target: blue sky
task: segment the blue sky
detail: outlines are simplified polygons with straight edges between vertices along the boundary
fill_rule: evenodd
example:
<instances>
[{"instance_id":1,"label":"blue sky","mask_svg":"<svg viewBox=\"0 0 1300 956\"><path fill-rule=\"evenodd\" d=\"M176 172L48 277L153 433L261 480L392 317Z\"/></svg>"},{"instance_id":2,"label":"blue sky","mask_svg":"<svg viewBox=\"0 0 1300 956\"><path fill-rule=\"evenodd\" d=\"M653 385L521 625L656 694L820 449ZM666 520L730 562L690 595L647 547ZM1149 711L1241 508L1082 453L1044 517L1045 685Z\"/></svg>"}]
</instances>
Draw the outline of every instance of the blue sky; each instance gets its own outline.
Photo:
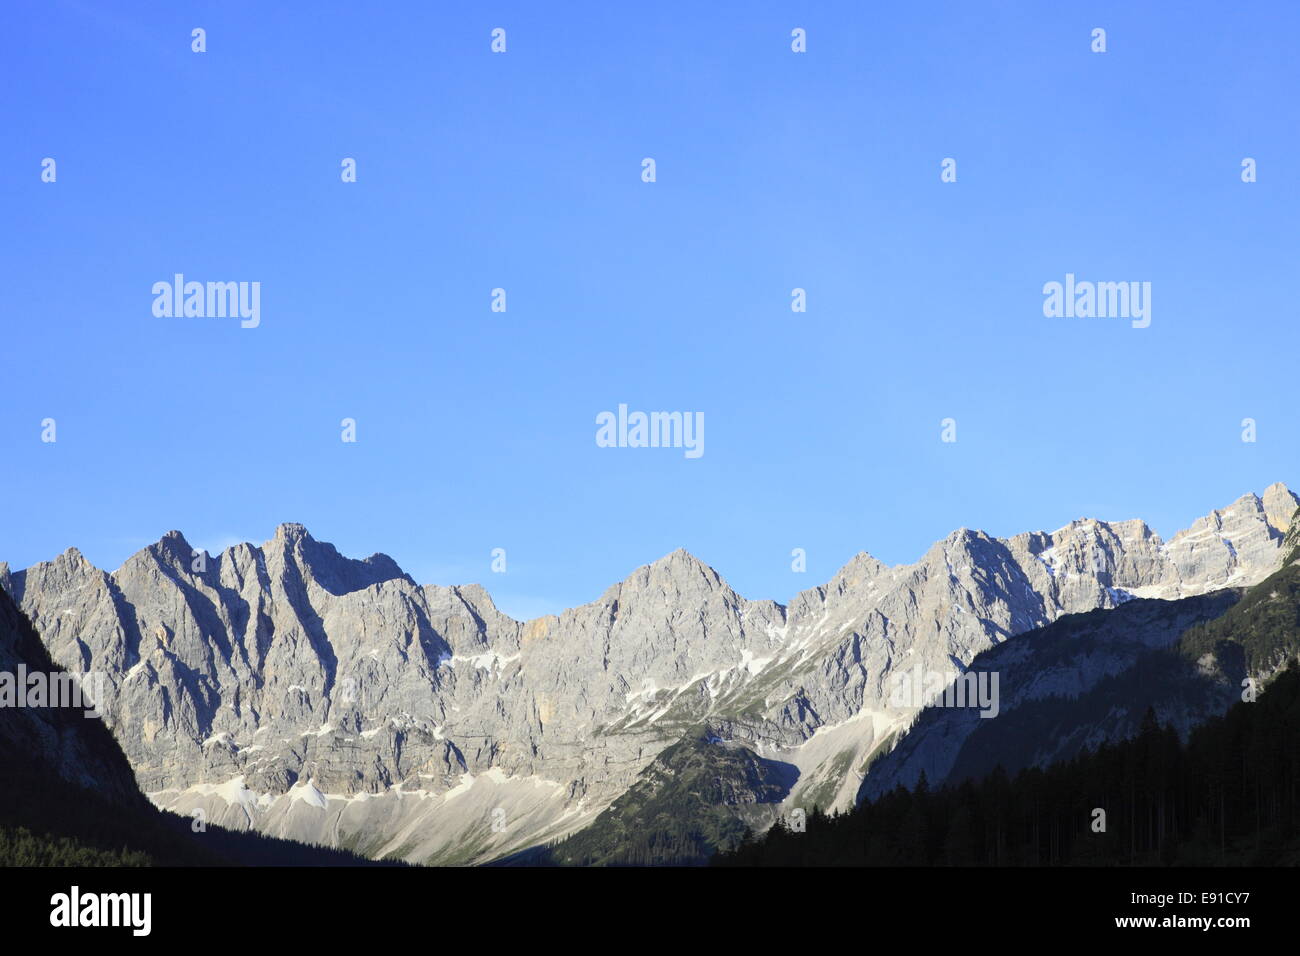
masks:
<instances>
[{"instance_id":1,"label":"blue sky","mask_svg":"<svg viewBox=\"0 0 1300 956\"><path fill-rule=\"evenodd\" d=\"M1166 537L1207 511L1279 479L1297 485L1295 395L1299 66L1289 52L1300 18L1294 4L945 3L388 4L381 17L356 4L124 3L55 2L10 7L0 42L7 78L0 143L0 205L4 210L0 559L22 568L74 546L108 569L173 527L202 547L269 538L278 522L298 521L348 554L390 553L421 583L484 582L506 612L526 617L590 600L638 566L682 546L716 567L742 595L781 600L824 581L861 549L891 563L915 560L932 541L963 525L1000 535L1058 527L1076 517L1145 518ZM594 416L617 407L704 412L705 455L689 461L679 449L597 448ZM1044 318L1042 286L1069 273L1091 280L1152 282L1152 325L1136 330L1124 318ZM261 321L154 317L152 285L179 272L194 280L261 282ZM792 28L807 30L808 53L790 52ZM340 182L342 158L357 159L358 182ZM1107 29L1107 53L1090 52L1092 28ZM1258 183L1241 182L1242 158L1257 159ZM958 182L939 181L943 158L957 159ZM207 30L207 53L190 52L192 28ZM808 312L791 312L792 288L807 289ZM790 571L794 547L807 549L807 573ZM357 420L357 442L340 441L342 418ZM507 53L490 52L494 27L506 29ZM57 182L41 182L42 158L57 160ZM945 417L957 420L957 442L939 441ZM40 441L44 418L57 420L57 443ZM490 572L496 547L507 549L507 573ZM656 160L657 182L641 182L642 158ZM1257 420L1258 441L1240 440L1244 417ZM507 289L507 312L489 310L496 287Z\"/></svg>"}]
</instances>

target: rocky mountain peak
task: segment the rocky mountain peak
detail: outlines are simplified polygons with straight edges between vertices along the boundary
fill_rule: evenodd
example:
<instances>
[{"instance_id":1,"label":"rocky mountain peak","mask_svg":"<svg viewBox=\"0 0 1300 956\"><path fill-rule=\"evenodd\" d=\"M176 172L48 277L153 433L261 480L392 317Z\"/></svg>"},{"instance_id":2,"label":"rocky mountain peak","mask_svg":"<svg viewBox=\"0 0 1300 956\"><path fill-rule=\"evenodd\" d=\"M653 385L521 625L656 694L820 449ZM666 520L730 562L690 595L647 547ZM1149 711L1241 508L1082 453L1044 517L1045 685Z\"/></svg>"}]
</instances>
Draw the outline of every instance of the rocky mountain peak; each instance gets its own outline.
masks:
<instances>
[{"instance_id":1,"label":"rocky mountain peak","mask_svg":"<svg viewBox=\"0 0 1300 956\"><path fill-rule=\"evenodd\" d=\"M624 580L623 587L632 590L648 587L670 589L680 593L702 589L712 589L726 586L717 571L683 548L678 549L635 571Z\"/></svg>"},{"instance_id":2,"label":"rocky mountain peak","mask_svg":"<svg viewBox=\"0 0 1300 956\"><path fill-rule=\"evenodd\" d=\"M1300 498L1283 483L1279 482L1271 485L1266 489L1262 497L1262 504L1269 525L1281 534L1286 534L1291 525L1293 516L1300 505Z\"/></svg>"},{"instance_id":3,"label":"rocky mountain peak","mask_svg":"<svg viewBox=\"0 0 1300 956\"><path fill-rule=\"evenodd\" d=\"M828 593L843 596L871 587L872 583L882 575L888 572L888 566L868 553L864 551L856 554L844 565L824 588L811 589L797 597L792 606L808 603L808 598L815 593L822 599Z\"/></svg>"},{"instance_id":4,"label":"rocky mountain peak","mask_svg":"<svg viewBox=\"0 0 1300 956\"><path fill-rule=\"evenodd\" d=\"M304 525L294 522L285 522L278 525L275 531L273 540L294 544L308 540L313 540L308 530Z\"/></svg>"},{"instance_id":5,"label":"rocky mountain peak","mask_svg":"<svg viewBox=\"0 0 1300 956\"><path fill-rule=\"evenodd\" d=\"M192 560L195 550L179 530L170 530L159 539L156 543L145 550L165 563L177 565L188 565Z\"/></svg>"},{"instance_id":6,"label":"rocky mountain peak","mask_svg":"<svg viewBox=\"0 0 1300 956\"><path fill-rule=\"evenodd\" d=\"M268 555L274 554L281 560L295 567L304 576L336 596L356 591L391 580L403 580L414 586L413 582L392 558L382 553L376 553L365 559L354 559L343 556L332 544L315 539L302 524L290 522L278 525L273 539L265 544L262 550Z\"/></svg>"},{"instance_id":7,"label":"rocky mountain peak","mask_svg":"<svg viewBox=\"0 0 1300 956\"><path fill-rule=\"evenodd\" d=\"M668 567L674 569L684 569L692 573L713 570L682 546L667 554L663 556L650 564L652 568Z\"/></svg>"}]
</instances>

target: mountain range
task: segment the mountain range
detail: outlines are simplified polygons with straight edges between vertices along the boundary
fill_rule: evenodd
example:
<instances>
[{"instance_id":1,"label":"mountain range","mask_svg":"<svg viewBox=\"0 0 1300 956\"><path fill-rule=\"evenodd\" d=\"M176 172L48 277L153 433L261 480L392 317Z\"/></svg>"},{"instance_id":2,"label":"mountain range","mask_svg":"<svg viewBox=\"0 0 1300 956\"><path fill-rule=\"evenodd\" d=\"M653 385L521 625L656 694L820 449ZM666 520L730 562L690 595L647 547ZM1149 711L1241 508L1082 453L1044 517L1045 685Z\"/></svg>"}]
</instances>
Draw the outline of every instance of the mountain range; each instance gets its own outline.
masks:
<instances>
[{"instance_id":1,"label":"mountain range","mask_svg":"<svg viewBox=\"0 0 1300 956\"><path fill-rule=\"evenodd\" d=\"M860 553L824 585L803 591L786 604L741 598L714 570L682 550L640 568L589 604L522 623L499 612L483 587L419 586L384 554L351 560L295 524L284 524L260 547L246 542L208 556L173 530L110 573L95 567L74 549L22 571L0 564L0 584L35 627L51 659L71 672L105 675L104 721L155 806L226 827L418 863L465 864L516 859L552 846L569 862L637 862L637 820L671 784L706 778L704 836L675 840L685 858L799 808L845 809L880 788L982 766L976 745L996 728L1028 734L1024 762L1043 761L1128 731L1128 711L1074 725L1065 744L1023 722L1037 701L1094 693L1150 652L1229 612L1249 589L1277 571L1300 499L1281 483L1210 513L1166 542L1142 521L1077 520L1054 532L1031 532L1004 539L962 528L931 546L916 563L891 567ZM1005 714L992 722L958 709L919 717L924 701L900 705L890 693L896 676L919 668L949 682L978 661L1026 676L1003 690ZM1205 698L1187 704L1186 724L1226 704Z\"/></svg>"}]
</instances>

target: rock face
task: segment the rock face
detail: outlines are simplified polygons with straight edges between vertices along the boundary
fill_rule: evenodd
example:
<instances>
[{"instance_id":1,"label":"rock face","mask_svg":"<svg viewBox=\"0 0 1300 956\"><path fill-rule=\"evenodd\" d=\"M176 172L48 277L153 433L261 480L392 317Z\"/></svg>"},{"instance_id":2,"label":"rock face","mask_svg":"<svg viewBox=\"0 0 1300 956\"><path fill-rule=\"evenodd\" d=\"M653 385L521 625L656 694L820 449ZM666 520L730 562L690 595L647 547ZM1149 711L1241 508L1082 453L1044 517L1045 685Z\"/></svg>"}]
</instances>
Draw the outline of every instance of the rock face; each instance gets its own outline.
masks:
<instances>
[{"instance_id":1,"label":"rock face","mask_svg":"<svg viewBox=\"0 0 1300 956\"><path fill-rule=\"evenodd\" d=\"M1183 734L1240 700L1248 677L1260 688L1300 656L1297 609L1300 605L1300 512L1295 512L1283 542L1278 570L1248 588L1227 588L1198 596L1167 600L1133 600L1113 609L1070 615L977 656L968 670L1000 674L1000 707L997 720L984 720L971 708L926 707L896 747L872 765L861 786L859 799L874 799L899 786L913 788L923 773L931 786L953 785L1001 767L1009 773L1072 758L1084 750L1135 736L1149 706L1162 724ZM1197 524L1197 529L1220 528L1224 516L1217 513Z\"/></svg>"},{"instance_id":2,"label":"rock face","mask_svg":"<svg viewBox=\"0 0 1300 956\"><path fill-rule=\"evenodd\" d=\"M875 799L899 786L914 788L923 773L932 787L982 776L999 766L1012 775L1026 766L1046 766L1103 744L1135 735L1148 706L1157 701L1160 721L1184 731L1229 707L1240 689L1235 681L1204 680L1194 665L1169 649L1191 628L1220 618L1234 608L1242 593L1235 588L1174 600L1137 599L1115 608L1065 616L1045 627L983 652L970 664L970 672L999 674L999 708L997 719L986 720L973 708L927 706L893 749L873 763L860 788L859 799Z\"/></svg>"},{"instance_id":3,"label":"rock face","mask_svg":"<svg viewBox=\"0 0 1300 956\"><path fill-rule=\"evenodd\" d=\"M716 734L800 771L785 805L843 807L854 802L862 764L912 720L921 705L890 702L894 674L915 668L952 677L980 652L1068 613L1116 606L1137 597L1181 597L1256 582L1274 570L1297 497L1279 484L1207 516L1166 544L1141 522L1077 521L1051 534L1036 532L1004 540L963 529L938 542L916 563L891 568L862 553L825 585L803 592L786 605L742 599L711 569L681 550L640 569L590 604L524 623L499 613L482 587L419 587L385 555L350 560L291 523L260 547L242 543L217 556L199 555L174 531L108 575L73 550L19 573L0 566L0 583L31 618L52 656L69 670L105 673L107 721L152 800L177 812L203 811L218 824L425 862L478 863L573 833L610 805L663 750L707 721Z\"/></svg>"},{"instance_id":4,"label":"rock face","mask_svg":"<svg viewBox=\"0 0 1300 956\"><path fill-rule=\"evenodd\" d=\"M7 685L0 689L0 766L5 767L7 784L21 775L24 787L51 777L93 792L117 810L134 810L149 806L140 797L127 759L100 719L86 714L94 709L94 698L89 684L73 704L68 694L55 692L57 684L68 676L55 666L37 634L6 593L0 592L0 681ZM42 698L35 697L33 675L45 690ZM18 696L18 686L23 685L22 697Z\"/></svg>"}]
</instances>

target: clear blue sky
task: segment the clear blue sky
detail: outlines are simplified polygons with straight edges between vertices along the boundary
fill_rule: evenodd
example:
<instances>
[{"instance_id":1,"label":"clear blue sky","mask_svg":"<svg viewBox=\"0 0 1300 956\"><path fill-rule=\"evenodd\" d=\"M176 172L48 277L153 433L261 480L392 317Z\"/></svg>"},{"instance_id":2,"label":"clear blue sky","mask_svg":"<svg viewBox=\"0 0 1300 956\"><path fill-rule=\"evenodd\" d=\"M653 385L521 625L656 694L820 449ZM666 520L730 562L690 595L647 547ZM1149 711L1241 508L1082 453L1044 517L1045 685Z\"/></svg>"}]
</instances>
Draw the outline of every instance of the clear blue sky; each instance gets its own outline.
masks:
<instances>
[{"instance_id":1,"label":"clear blue sky","mask_svg":"<svg viewBox=\"0 0 1300 956\"><path fill-rule=\"evenodd\" d=\"M1298 484L1296 397L1300 66L1291 51L1300 20L1294 3L601 3L365 4L99 3L10 4L0 42L5 71L0 193L4 221L0 559L22 568L74 546L108 569L173 527L207 548L270 537L278 522L298 521L348 554L391 553L420 583L484 582L507 612L526 617L590 600L637 566L684 546L718 569L742 595L780 599L824 581L860 549L891 563L915 560L932 541L963 525L1000 535L1058 527L1076 517L1145 518L1163 534L1276 479ZM595 447L595 415L618 407L705 412L705 454ZM1042 285L1065 276L1152 282L1152 323L1043 317ZM215 318L154 318L151 286L181 271L190 279L261 282L261 327ZM807 29L808 53L790 52L791 28ZM807 288L808 312L790 312L791 288ZM491 549L507 549L508 573L490 573ZM340 182L342 158L358 160L358 183ZM958 160L958 183L939 182L944 157ZM341 418L357 419L358 442L340 442ZM507 29L507 54L489 51L492 28ZM190 52L191 28L207 29L207 53ZM1255 157L1260 181L1243 185L1239 164ZM1090 52L1090 31L1106 28L1108 53ZM489 311L492 288L507 289L508 312ZM807 574L790 572L793 547L808 551ZM942 418L957 419L958 442L940 442ZM42 158L57 159L57 183L40 182ZM1242 418L1258 420L1258 442L1241 442ZM642 157L656 158L658 182L641 182ZM57 443L40 442L43 418L57 419Z\"/></svg>"}]
</instances>

